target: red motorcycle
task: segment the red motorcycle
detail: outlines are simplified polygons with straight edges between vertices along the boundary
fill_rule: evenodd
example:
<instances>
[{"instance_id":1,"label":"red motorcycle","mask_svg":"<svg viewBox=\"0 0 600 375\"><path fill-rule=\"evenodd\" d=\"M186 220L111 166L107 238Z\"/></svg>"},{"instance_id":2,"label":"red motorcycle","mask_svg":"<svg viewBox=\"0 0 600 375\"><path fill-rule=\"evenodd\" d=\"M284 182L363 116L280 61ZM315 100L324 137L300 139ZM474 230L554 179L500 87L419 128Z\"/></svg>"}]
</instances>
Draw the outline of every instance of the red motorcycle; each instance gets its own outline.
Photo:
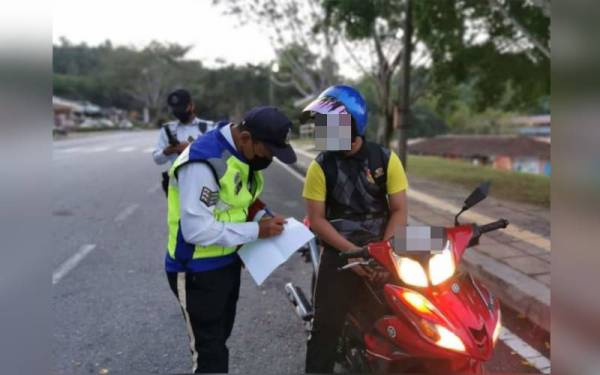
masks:
<instances>
[{"instance_id":1,"label":"red motorcycle","mask_svg":"<svg viewBox=\"0 0 600 375\"><path fill-rule=\"evenodd\" d=\"M455 227L445 228L445 244L442 250L436 249L427 254L395 250L389 241L374 242L357 251L339 254L343 259L362 258L363 261L350 263L341 268L342 272L356 266L384 267L392 276L383 284L376 285L365 281L368 293L359 300L345 318L344 328L338 342L338 363L347 371L353 373L379 372L400 373L404 372L444 374L453 373L484 373L483 363L491 358L501 327L499 303L483 284L469 274L457 268L466 249L477 244L481 234L507 227L508 221L503 219L481 226L474 224L459 225L458 218L460 214L486 198L490 183L483 183L467 198L462 209L455 217ZM284 288L297 313L305 321L309 331L313 315L312 306L300 288L288 283ZM314 294L314 278L318 269L319 249L316 241L312 241L304 252L314 267L312 296Z\"/></svg>"}]
</instances>

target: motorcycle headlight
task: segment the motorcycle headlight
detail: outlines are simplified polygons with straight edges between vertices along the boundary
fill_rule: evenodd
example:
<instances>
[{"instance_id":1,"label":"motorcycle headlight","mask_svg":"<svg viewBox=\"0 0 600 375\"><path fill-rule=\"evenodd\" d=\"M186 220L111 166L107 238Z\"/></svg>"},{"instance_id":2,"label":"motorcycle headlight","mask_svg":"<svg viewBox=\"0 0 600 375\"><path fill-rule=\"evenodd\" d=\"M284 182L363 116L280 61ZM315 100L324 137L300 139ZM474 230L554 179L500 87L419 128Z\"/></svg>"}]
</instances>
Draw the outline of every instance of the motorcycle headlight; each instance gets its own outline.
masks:
<instances>
[{"instance_id":1,"label":"motorcycle headlight","mask_svg":"<svg viewBox=\"0 0 600 375\"><path fill-rule=\"evenodd\" d=\"M433 285L437 285L443 282L449 278L454 274L456 268L454 258L452 253L450 249L450 242L447 242L446 246L442 252L431 257L429 261L429 276L431 281Z\"/></svg>"},{"instance_id":2,"label":"motorcycle headlight","mask_svg":"<svg viewBox=\"0 0 600 375\"><path fill-rule=\"evenodd\" d=\"M393 254L398 275L403 282L407 284L416 286L421 287L427 287L428 283L427 277L425 271L419 262L409 258L405 257L400 257L395 254Z\"/></svg>"},{"instance_id":3,"label":"motorcycle headlight","mask_svg":"<svg viewBox=\"0 0 600 375\"><path fill-rule=\"evenodd\" d=\"M461 339L453 333L444 327L440 326L441 325L436 325L437 331L439 335L439 339L436 341L436 345L448 349L461 352L465 352L465 347Z\"/></svg>"}]
</instances>

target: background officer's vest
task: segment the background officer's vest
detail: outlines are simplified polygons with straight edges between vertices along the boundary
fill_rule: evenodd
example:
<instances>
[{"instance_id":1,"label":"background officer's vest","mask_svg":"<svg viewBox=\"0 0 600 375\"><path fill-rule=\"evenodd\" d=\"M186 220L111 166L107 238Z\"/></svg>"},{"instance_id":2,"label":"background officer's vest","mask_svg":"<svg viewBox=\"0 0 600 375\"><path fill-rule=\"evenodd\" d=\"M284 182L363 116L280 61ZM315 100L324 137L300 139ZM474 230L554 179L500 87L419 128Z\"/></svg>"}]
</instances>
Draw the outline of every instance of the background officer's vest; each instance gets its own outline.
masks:
<instances>
[{"instance_id":1,"label":"background officer's vest","mask_svg":"<svg viewBox=\"0 0 600 375\"><path fill-rule=\"evenodd\" d=\"M351 156L347 157L340 152L328 151L320 153L315 160L320 166L324 173L326 182L326 218L341 234L357 245L361 246L371 241L380 239L384 232L389 214L387 195L387 167L391 154L389 150L375 143L365 141L359 152Z\"/></svg>"},{"instance_id":2,"label":"background officer's vest","mask_svg":"<svg viewBox=\"0 0 600 375\"><path fill-rule=\"evenodd\" d=\"M167 271L200 271L217 268L234 260L236 247L226 247L218 245L199 246L186 242L181 233L179 191L177 177L177 172L180 167L192 162L204 162L211 168L220 189L215 193L203 188L202 183L198 181L198 198L210 205L215 204L213 213L215 220L223 222L246 222L248 213L248 208L260 194L263 188L263 178L261 173L257 171L253 172L252 181L252 191L248 187L250 169L249 165L232 154L237 153L221 134L220 128L209 132L199 138L178 157L169 171L170 181L168 192L168 222L169 234L168 238Z\"/></svg>"}]
</instances>

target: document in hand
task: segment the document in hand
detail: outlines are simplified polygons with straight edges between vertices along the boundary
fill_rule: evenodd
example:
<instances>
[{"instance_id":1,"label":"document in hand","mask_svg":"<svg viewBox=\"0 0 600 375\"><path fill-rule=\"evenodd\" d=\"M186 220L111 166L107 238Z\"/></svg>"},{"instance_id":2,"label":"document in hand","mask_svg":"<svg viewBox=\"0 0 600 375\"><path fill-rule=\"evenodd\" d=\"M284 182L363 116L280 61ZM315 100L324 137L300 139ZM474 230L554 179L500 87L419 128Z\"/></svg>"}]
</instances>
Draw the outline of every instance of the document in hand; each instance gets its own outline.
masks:
<instances>
[{"instance_id":1,"label":"document in hand","mask_svg":"<svg viewBox=\"0 0 600 375\"><path fill-rule=\"evenodd\" d=\"M286 261L293 253L314 237L313 233L304 225L293 218L286 218L287 222L284 226L284 230L280 235L267 239L260 239L242 246L238 252L247 269L257 284L261 285L266 278L280 265Z\"/></svg>"}]
</instances>

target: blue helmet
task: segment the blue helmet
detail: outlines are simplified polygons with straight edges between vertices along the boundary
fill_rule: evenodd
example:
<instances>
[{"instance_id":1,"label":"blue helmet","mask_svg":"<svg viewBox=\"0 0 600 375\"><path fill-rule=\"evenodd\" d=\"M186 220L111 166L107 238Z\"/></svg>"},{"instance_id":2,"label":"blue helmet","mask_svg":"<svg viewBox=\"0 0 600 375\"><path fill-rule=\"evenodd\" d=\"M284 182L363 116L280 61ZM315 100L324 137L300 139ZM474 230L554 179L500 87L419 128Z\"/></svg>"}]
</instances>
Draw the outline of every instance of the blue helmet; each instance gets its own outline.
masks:
<instances>
[{"instance_id":1,"label":"blue helmet","mask_svg":"<svg viewBox=\"0 0 600 375\"><path fill-rule=\"evenodd\" d=\"M323 114L342 113L349 113L353 119L356 126L357 131L360 136L364 136L367 124L367 107L366 102L360 93L355 89L346 85L334 85L325 90L313 101L304 108L303 114L314 112Z\"/></svg>"}]
</instances>

